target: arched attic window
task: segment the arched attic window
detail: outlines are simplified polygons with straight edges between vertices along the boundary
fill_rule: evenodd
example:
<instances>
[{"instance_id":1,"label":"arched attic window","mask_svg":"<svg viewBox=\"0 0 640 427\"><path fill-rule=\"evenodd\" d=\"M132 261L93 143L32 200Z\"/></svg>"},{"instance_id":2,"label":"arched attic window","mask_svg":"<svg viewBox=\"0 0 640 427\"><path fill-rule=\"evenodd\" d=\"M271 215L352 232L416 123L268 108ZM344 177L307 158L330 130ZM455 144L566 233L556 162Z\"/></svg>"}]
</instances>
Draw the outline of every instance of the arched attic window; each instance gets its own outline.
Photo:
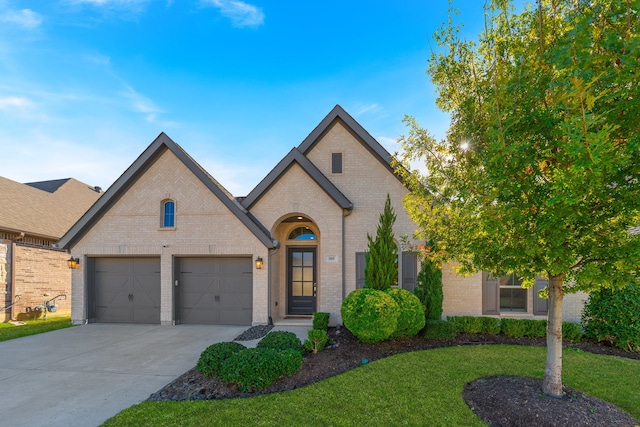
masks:
<instances>
[{"instance_id":1,"label":"arched attic window","mask_svg":"<svg viewBox=\"0 0 640 427\"><path fill-rule=\"evenodd\" d=\"M161 226L164 228L171 228L175 227L175 202L169 199L162 202L162 213Z\"/></svg>"},{"instance_id":2,"label":"arched attic window","mask_svg":"<svg viewBox=\"0 0 640 427\"><path fill-rule=\"evenodd\" d=\"M288 239L291 240L316 240L316 235L309 227L301 226L293 229L289 234Z\"/></svg>"}]
</instances>

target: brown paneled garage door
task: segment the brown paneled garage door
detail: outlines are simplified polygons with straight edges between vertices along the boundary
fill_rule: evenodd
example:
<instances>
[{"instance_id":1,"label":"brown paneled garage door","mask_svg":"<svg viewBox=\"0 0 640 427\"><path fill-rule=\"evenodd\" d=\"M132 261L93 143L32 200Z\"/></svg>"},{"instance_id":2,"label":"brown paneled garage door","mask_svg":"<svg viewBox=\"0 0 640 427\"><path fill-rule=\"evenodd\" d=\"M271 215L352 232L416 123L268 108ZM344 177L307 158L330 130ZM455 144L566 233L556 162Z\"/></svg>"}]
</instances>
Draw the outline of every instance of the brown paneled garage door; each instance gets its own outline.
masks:
<instances>
[{"instance_id":1,"label":"brown paneled garage door","mask_svg":"<svg viewBox=\"0 0 640 427\"><path fill-rule=\"evenodd\" d=\"M160 258L93 258L94 285L93 292L95 301L94 310L94 317L96 322L144 323L160 323Z\"/></svg>"},{"instance_id":2,"label":"brown paneled garage door","mask_svg":"<svg viewBox=\"0 0 640 427\"><path fill-rule=\"evenodd\" d=\"M253 286L252 271L252 258L248 257L229 258L223 257L214 258L181 258L177 260L179 274L178 279L178 319L180 323L189 324L252 325L252 290Z\"/></svg>"}]
</instances>

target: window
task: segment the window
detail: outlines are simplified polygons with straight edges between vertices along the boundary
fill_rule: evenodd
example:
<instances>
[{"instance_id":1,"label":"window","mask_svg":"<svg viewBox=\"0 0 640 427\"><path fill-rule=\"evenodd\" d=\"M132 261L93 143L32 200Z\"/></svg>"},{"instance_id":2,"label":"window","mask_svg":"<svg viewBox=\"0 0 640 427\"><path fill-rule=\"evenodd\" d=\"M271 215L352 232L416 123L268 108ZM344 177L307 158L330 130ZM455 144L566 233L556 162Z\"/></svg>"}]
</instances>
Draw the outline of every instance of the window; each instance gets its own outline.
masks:
<instances>
[{"instance_id":1,"label":"window","mask_svg":"<svg viewBox=\"0 0 640 427\"><path fill-rule=\"evenodd\" d=\"M521 287L523 281L514 273L506 276L499 277L500 297L500 312L527 312L527 298L528 290Z\"/></svg>"},{"instance_id":2,"label":"window","mask_svg":"<svg viewBox=\"0 0 640 427\"><path fill-rule=\"evenodd\" d=\"M301 226L296 228L291 231L288 237L289 240L316 240L316 235L309 227Z\"/></svg>"},{"instance_id":3,"label":"window","mask_svg":"<svg viewBox=\"0 0 640 427\"><path fill-rule=\"evenodd\" d=\"M546 315L548 308L547 300L539 297L538 292L548 285L548 281L541 277L537 277L532 289L522 288L522 279L515 273L499 277L487 272L483 272L482 277L482 313L485 315L499 315L502 313L527 313L535 315ZM532 310L529 308L532 300Z\"/></svg>"},{"instance_id":4,"label":"window","mask_svg":"<svg viewBox=\"0 0 640 427\"><path fill-rule=\"evenodd\" d=\"M171 228L175 227L175 202L171 200L167 200L162 202L162 224L161 222L163 228Z\"/></svg>"},{"instance_id":5,"label":"window","mask_svg":"<svg viewBox=\"0 0 640 427\"><path fill-rule=\"evenodd\" d=\"M342 153L332 153L331 156L331 170L333 174L342 174L343 170Z\"/></svg>"}]
</instances>

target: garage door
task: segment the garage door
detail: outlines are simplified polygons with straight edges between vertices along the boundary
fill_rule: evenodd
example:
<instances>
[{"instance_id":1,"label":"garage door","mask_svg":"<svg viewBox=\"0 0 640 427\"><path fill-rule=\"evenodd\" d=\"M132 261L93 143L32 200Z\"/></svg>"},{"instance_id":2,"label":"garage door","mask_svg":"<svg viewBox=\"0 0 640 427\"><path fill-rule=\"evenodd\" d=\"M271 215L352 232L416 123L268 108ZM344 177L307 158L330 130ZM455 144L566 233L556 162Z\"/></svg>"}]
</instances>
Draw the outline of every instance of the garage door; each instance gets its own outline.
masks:
<instances>
[{"instance_id":1,"label":"garage door","mask_svg":"<svg viewBox=\"0 0 640 427\"><path fill-rule=\"evenodd\" d=\"M94 258L94 292L95 304L94 314L96 322L149 323L160 323L160 258Z\"/></svg>"},{"instance_id":2,"label":"garage door","mask_svg":"<svg viewBox=\"0 0 640 427\"><path fill-rule=\"evenodd\" d=\"M179 322L187 324L252 325L252 259L248 257L244 258L182 258L178 260L179 268L178 289Z\"/></svg>"}]
</instances>

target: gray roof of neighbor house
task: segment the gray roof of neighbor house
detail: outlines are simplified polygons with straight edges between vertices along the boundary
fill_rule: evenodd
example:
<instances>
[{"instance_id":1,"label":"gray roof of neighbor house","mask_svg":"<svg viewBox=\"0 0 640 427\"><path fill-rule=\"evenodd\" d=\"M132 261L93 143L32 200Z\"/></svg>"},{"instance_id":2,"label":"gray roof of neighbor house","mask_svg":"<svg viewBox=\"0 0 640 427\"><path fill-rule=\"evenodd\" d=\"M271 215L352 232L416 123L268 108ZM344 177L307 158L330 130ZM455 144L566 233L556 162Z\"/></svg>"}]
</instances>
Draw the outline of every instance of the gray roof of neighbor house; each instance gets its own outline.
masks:
<instances>
[{"instance_id":1,"label":"gray roof of neighbor house","mask_svg":"<svg viewBox=\"0 0 640 427\"><path fill-rule=\"evenodd\" d=\"M83 236L116 201L127 191L148 168L152 164L167 150L171 151L246 227L268 248L277 247L277 242L273 240L263 226L256 221L229 192L208 173L176 143L163 132L155 139L124 173L108 189L100 200L88 210L58 242L58 246L68 248Z\"/></svg>"},{"instance_id":2,"label":"gray roof of neighbor house","mask_svg":"<svg viewBox=\"0 0 640 427\"><path fill-rule=\"evenodd\" d=\"M102 193L93 187L71 178L24 184L0 177L0 230L15 233L23 232L28 235L51 240L56 240L63 236L76 221L98 200Z\"/></svg>"}]
</instances>

